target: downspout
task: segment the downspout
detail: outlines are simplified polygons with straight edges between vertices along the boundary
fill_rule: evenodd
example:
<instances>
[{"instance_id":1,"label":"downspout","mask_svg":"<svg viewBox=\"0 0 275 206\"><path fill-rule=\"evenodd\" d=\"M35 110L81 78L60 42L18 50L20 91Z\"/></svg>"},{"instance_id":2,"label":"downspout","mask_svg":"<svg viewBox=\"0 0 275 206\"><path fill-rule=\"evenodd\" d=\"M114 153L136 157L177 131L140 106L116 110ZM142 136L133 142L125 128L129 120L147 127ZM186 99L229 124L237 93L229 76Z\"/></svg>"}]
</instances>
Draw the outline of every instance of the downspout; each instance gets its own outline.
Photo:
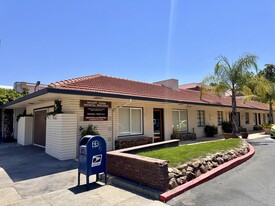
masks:
<instances>
[{"instance_id":1,"label":"downspout","mask_svg":"<svg viewBox=\"0 0 275 206\"><path fill-rule=\"evenodd\" d=\"M115 150L115 145L114 130L114 111L118 109L118 108L122 108L122 107L127 105L131 103L132 102L132 98L131 100L130 98L128 102L118 106L112 109L112 149Z\"/></svg>"}]
</instances>

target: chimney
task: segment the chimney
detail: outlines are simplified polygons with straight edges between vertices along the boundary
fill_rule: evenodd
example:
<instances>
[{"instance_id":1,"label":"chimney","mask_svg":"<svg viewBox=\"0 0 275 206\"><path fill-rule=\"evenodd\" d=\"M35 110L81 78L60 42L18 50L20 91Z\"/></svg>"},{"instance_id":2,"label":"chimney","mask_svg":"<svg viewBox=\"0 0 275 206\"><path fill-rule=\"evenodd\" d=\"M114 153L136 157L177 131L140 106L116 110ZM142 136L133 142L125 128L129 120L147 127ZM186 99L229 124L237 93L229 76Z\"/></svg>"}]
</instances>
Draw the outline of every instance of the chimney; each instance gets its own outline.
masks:
<instances>
[{"instance_id":1,"label":"chimney","mask_svg":"<svg viewBox=\"0 0 275 206\"><path fill-rule=\"evenodd\" d=\"M176 79L168 79L166 80L159 81L157 82L152 83L154 84L158 84L163 86L174 90L178 90L178 80Z\"/></svg>"}]
</instances>

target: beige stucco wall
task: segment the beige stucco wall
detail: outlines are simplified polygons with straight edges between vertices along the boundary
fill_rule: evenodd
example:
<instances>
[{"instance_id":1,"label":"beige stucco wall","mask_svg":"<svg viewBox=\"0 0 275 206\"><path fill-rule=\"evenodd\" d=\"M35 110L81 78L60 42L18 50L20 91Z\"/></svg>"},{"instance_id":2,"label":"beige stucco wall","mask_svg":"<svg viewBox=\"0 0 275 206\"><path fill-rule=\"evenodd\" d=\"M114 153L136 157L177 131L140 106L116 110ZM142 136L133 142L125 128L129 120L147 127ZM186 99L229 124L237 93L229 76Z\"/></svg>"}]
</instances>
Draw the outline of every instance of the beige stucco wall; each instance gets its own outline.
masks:
<instances>
[{"instance_id":1,"label":"beige stucco wall","mask_svg":"<svg viewBox=\"0 0 275 206\"><path fill-rule=\"evenodd\" d=\"M118 122L119 118L118 109L120 106L135 107L143 108L143 128L145 136L153 137L153 108L161 108L164 112L163 116L164 120L164 136L165 140L169 140L173 131L172 126L172 110L174 109L178 110L183 109L187 109L188 119L188 132L195 132L198 138L203 137L204 135L204 127L197 127L197 110L205 110L205 121L206 125L217 125L217 111L223 111L223 120L229 120L229 113L232 109L229 107L219 107L188 104L168 103L164 103L149 101L135 100L129 101L129 99L99 98L76 95L63 95L58 99L62 100L62 104L63 112L66 113L76 114L77 122L76 128L77 138L77 143L80 137L79 126L85 127L91 124L97 127L99 134L105 138L107 143L107 149L111 151L114 147L114 140L118 138L124 138L118 136L118 131L119 127ZM84 121L84 111L83 107L80 107L80 100L105 101L112 102L112 108L108 108L108 121ZM240 114L241 126L245 128L249 131L253 130L253 113L267 114L269 111L263 111L247 109L237 109ZM34 109L44 109L48 112L53 111L54 100L38 103L36 104L27 106L27 114L33 114ZM249 116L250 120L249 124L245 124L245 112L249 112ZM219 133L222 133L221 126L219 126Z\"/></svg>"},{"instance_id":2,"label":"beige stucco wall","mask_svg":"<svg viewBox=\"0 0 275 206\"><path fill-rule=\"evenodd\" d=\"M33 117L28 117L29 116L25 117L21 117L18 122L18 126L17 139L18 144L25 145L29 145L33 143L32 133Z\"/></svg>"}]
</instances>

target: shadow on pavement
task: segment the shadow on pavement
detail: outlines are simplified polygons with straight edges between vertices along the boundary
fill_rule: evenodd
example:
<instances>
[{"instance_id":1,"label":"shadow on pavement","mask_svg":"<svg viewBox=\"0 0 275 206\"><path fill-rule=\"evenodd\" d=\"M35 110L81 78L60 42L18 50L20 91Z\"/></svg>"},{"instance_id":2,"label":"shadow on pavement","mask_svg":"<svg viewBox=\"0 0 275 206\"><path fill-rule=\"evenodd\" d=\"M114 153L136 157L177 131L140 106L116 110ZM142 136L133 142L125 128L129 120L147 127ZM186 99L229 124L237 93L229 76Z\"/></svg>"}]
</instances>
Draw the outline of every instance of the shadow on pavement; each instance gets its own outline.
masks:
<instances>
[{"instance_id":1,"label":"shadow on pavement","mask_svg":"<svg viewBox=\"0 0 275 206\"><path fill-rule=\"evenodd\" d=\"M89 189L87 189L86 184L78 186L73 187L68 189L69 190L75 194L81 194L79 193L87 192L87 191L99 188L103 186L106 186L95 182L92 183L89 184Z\"/></svg>"},{"instance_id":2,"label":"shadow on pavement","mask_svg":"<svg viewBox=\"0 0 275 206\"><path fill-rule=\"evenodd\" d=\"M22 146L15 143L0 143L0 167L3 168L13 181L14 182L35 178L48 175L65 171L77 168L77 162L73 161L74 160L61 161L50 156L45 153L45 149L33 145L27 146Z\"/></svg>"}]
</instances>

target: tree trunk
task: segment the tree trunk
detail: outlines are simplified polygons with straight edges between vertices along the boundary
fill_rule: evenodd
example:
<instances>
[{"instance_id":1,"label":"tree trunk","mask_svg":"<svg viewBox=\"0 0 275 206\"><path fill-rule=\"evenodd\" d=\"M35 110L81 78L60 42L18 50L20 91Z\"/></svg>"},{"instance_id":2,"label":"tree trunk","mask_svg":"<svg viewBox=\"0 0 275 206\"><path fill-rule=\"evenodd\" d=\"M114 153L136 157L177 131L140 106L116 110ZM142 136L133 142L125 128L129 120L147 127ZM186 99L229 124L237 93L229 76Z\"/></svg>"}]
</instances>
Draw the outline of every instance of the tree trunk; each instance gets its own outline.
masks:
<instances>
[{"instance_id":1,"label":"tree trunk","mask_svg":"<svg viewBox=\"0 0 275 206\"><path fill-rule=\"evenodd\" d=\"M238 132L237 117L236 108L237 110L236 100L236 96L235 91L232 91L232 133L237 134Z\"/></svg>"},{"instance_id":2,"label":"tree trunk","mask_svg":"<svg viewBox=\"0 0 275 206\"><path fill-rule=\"evenodd\" d=\"M272 100L270 100L269 103L269 122L267 123L272 124L274 123L273 113Z\"/></svg>"}]
</instances>

